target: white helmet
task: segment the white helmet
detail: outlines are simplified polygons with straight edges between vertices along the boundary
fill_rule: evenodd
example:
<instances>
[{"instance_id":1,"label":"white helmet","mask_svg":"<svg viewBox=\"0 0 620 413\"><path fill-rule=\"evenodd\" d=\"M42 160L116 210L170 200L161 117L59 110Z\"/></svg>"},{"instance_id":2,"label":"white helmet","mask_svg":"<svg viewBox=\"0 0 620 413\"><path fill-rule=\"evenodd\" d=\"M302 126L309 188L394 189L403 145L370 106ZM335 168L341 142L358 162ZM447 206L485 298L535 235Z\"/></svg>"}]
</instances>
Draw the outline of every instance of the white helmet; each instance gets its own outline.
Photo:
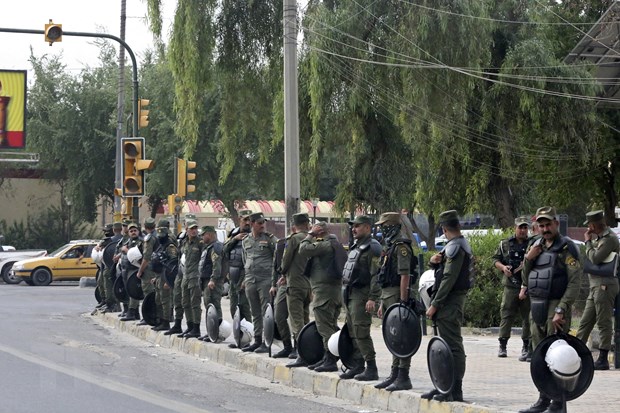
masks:
<instances>
[{"instance_id":1,"label":"white helmet","mask_svg":"<svg viewBox=\"0 0 620 413\"><path fill-rule=\"evenodd\" d=\"M241 320L240 325L241 338L240 339L240 347L250 344L251 341L253 336L253 324L249 322L248 322L245 318Z\"/></svg>"},{"instance_id":2,"label":"white helmet","mask_svg":"<svg viewBox=\"0 0 620 413\"><path fill-rule=\"evenodd\" d=\"M219 341L223 341L225 340L231 335L232 331L232 324L226 320L222 320L222 321L219 326Z\"/></svg>"},{"instance_id":3,"label":"white helmet","mask_svg":"<svg viewBox=\"0 0 620 413\"><path fill-rule=\"evenodd\" d=\"M102 263L103 255L103 249L98 250L95 248L93 248L91 255L91 257L96 264L99 265Z\"/></svg>"},{"instance_id":4,"label":"white helmet","mask_svg":"<svg viewBox=\"0 0 620 413\"><path fill-rule=\"evenodd\" d=\"M562 339L558 339L550 345L545 356L545 361L548 367L555 377L567 391L572 391L575 387L581 371L582 365L580 356L575 349Z\"/></svg>"},{"instance_id":5,"label":"white helmet","mask_svg":"<svg viewBox=\"0 0 620 413\"><path fill-rule=\"evenodd\" d=\"M419 286L418 288L420 296L424 304L427 309L431 306L431 298L429 294L429 290L434 286L435 281L434 270L426 270L422 275L419 280Z\"/></svg>"},{"instance_id":6,"label":"white helmet","mask_svg":"<svg viewBox=\"0 0 620 413\"><path fill-rule=\"evenodd\" d=\"M333 355L337 357L339 357L338 344L341 331L342 330L337 331L331 335L328 341L328 346L329 352Z\"/></svg>"},{"instance_id":7,"label":"white helmet","mask_svg":"<svg viewBox=\"0 0 620 413\"><path fill-rule=\"evenodd\" d=\"M186 259L185 253L184 252L181 256L179 263L179 266L182 272L184 272L185 267L185 263Z\"/></svg>"},{"instance_id":8,"label":"white helmet","mask_svg":"<svg viewBox=\"0 0 620 413\"><path fill-rule=\"evenodd\" d=\"M135 266L138 267L141 265L142 253L137 246L130 248L127 253L127 257L130 263Z\"/></svg>"}]
</instances>

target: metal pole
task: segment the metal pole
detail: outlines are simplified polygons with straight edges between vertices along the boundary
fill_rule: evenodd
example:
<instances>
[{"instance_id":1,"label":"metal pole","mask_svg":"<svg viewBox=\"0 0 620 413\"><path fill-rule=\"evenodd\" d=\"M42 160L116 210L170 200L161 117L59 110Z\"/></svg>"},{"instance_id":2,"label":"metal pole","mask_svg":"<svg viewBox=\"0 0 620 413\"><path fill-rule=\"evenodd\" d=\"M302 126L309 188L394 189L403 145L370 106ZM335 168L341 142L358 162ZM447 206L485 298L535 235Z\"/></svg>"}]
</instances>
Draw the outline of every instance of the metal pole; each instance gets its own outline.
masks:
<instances>
[{"instance_id":1,"label":"metal pole","mask_svg":"<svg viewBox=\"0 0 620 413\"><path fill-rule=\"evenodd\" d=\"M299 211L300 185L299 160L298 93L297 64L297 0L284 0L283 5L284 37L284 123L284 145L285 157L284 161L285 171L285 191L286 221L285 230L287 235L289 234L293 215Z\"/></svg>"},{"instance_id":2,"label":"metal pole","mask_svg":"<svg viewBox=\"0 0 620 413\"><path fill-rule=\"evenodd\" d=\"M123 133L123 118L124 110L125 88L124 76L125 66L125 51L123 47L119 47L119 80L118 89L117 112L116 150L115 177L115 188L122 188L123 182L121 163L123 162L122 155L121 140ZM126 0L121 0L120 33L120 37L124 42L125 36L126 10ZM114 201L115 220L119 220L121 213L121 197L115 194Z\"/></svg>"}]
</instances>

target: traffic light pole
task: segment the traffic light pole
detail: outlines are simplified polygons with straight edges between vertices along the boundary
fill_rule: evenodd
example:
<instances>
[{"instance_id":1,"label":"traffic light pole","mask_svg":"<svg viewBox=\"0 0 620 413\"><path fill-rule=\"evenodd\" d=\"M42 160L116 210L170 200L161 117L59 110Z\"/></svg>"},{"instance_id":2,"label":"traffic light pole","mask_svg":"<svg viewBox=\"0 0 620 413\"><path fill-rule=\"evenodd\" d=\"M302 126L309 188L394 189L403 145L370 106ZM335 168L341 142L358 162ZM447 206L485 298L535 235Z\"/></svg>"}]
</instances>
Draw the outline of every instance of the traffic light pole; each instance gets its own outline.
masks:
<instances>
[{"instance_id":1,"label":"traffic light pole","mask_svg":"<svg viewBox=\"0 0 620 413\"><path fill-rule=\"evenodd\" d=\"M122 39L116 36L104 33L75 32L67 31L63 31L62 36L88 37L95 38L105 38L113 40L119 43L128 53L132 62L132 78L133 86L132 109L133 114L132 131L132 136L137 138L138 134L139 117L138 108L138 69L135 55L127 43ZM21 29L11 28L4 28L0 27L0 32L9 33L46 35L44 30ZM119 162L121 153L120 142L117 142L116 159L115 158L116 168L115 180L120 180L120 166ZM134 219L138 220L138 207L136 205L132 212ZM122 182L115 182L115 188L121 188ZM118 212L118 206L115 201L115 212Z\"/></svg>"}]
</instances>

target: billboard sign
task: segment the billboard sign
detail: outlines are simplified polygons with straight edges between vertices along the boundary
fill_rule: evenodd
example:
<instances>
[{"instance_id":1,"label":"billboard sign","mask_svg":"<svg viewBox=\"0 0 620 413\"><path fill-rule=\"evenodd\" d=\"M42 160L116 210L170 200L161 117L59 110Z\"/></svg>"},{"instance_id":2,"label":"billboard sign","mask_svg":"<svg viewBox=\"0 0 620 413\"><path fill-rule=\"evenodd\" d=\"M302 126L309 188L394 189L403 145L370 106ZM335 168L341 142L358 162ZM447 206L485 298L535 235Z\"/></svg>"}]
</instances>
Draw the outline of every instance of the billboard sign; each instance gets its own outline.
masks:
<instances>
[{"instance_id":1,"label":"billboard sign","mask_svg":"<svg viewBox=\"0 0 620 413\"><path fill-rule=\"evenodd\" d=\"M19 149L25 147L26 109L26 71L4 70L0 70L0 149Z\"/></svg>"}]
</instances>

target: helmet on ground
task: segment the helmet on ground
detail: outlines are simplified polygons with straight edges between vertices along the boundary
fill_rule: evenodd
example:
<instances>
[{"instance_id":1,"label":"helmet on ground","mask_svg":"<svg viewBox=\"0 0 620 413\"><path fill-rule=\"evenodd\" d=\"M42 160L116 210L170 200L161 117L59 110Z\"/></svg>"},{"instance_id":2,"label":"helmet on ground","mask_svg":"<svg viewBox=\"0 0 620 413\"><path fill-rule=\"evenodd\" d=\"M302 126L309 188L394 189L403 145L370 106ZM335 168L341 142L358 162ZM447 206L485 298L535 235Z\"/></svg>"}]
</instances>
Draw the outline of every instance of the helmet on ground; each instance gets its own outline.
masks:
<instances>
[{"instance_id":1,"label":"helmet on ground","mask_svg":"<svg viewBox=\"0 0 620 413\"><path fill-rule=\"evenodd\" d=\"M328 341L328 346L329 352L333 355L337 357L339 357L338 344L341 330L338 330L331 335Z\"/></svg>"},{"instance_id":2,"label":"helmet on ground","mask_svg":"<svg viewBox=\"0 0 620 413\"><path fill-rule=\"evenodd\" d=\"M582 367L581 358L575 349L571 346L563 339L559 339L551 344L545 356L545 362L555 378L559 380L562 386L569 391L574 389Z\"/></svg>"},{"instance_id":3,"label":"helmet on ground","mask_svg":"<svg viewBox=\"0 0 620 413\"><path fill-rule=\"evenodd\" d=\"M251 343L253 335L253 324L249 322L245 318L240 321L240 331L239 348L243 347Z\"/></svg>"},{"instance_id":4,"label":"helmet on ground","mask_svg":"<svg viewBox=\"0 0 620 413\"><path fill-rule=\"evenodd\" d=\"M127 257L130 263L135 266L138 267L141 265L142 253L138 247L133 247L129 249L127 253Z\"/></svg>"}]
</instances>

